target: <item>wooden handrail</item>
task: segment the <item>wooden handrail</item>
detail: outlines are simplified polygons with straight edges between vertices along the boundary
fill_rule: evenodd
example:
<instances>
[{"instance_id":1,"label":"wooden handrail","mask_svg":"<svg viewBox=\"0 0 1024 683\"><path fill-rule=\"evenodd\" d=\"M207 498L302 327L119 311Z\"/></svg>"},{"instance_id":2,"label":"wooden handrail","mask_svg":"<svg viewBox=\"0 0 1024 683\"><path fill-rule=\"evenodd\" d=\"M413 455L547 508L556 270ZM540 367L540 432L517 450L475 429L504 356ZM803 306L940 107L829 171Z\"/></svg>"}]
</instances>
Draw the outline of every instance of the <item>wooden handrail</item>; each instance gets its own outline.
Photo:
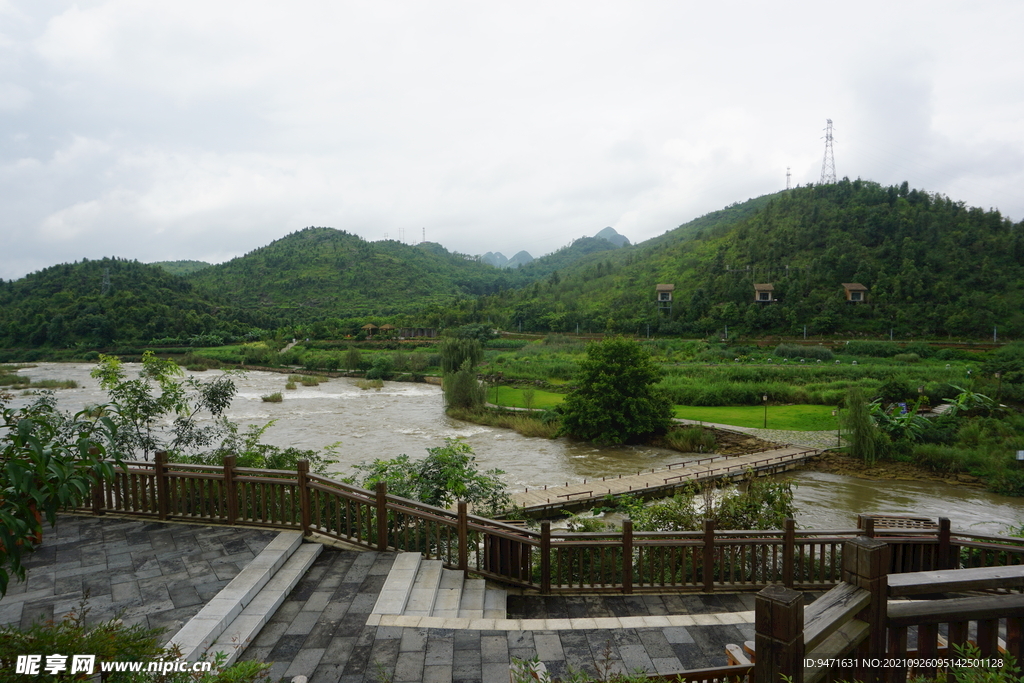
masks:
<instances>
[{"instance_id":1,"label":"wooden handrail","mask_svg":"<svg viewBox=\"0 0 1024 683\"><path fill-rule=\"evenodd\" d=\"M312 473L234 467L233 461L222 466L140 462L119 466L117 479L98 484L87 508L94 514L117 512L135 516L217 524L252 524L275 528L298 528L371 547L417 551L440 557L450 566L460 552L466 554L472 570L522 586L576 593L600 591L755 589L781 581L796 588L819 589L837 585L843 542L865 532L857 529L706 530L690 532L576 533L542 533L467 513L460 529L459 514L381 491L373 492ZM873 534L898 548L938 547L944 537L946 551L910 552L897 570L917 569L936 570L959 565L959 548L973 548L972 562L983 565L1016 562L1024 553L1024 541L1010 537L947 531L944 536L934 530L874 529ZM593 587L581 574L597 567L602 574ZM531 575L529 568L546 568L548 577ZM507 568L504 554L518 559ZM223 491L209 499L207 491ZM223 484L221 489L208 488L218 482Z\"/></svg>"}]
</instances>

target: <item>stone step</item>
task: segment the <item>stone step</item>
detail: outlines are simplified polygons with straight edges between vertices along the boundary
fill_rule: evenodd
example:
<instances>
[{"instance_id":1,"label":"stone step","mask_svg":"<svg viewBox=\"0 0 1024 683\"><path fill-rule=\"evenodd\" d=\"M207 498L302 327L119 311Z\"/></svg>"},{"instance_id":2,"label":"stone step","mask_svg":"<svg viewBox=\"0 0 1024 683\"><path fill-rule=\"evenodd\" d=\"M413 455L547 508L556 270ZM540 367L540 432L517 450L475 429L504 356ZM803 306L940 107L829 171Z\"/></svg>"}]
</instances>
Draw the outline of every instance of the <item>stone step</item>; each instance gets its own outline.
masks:
<instances>
[{"instance_id":1,"label":"stone step","mask_svg":"<svg viewBox=\"0 0 1024 683\"><path fill-rule=\"evenodd\" d=\"M496 589L488 588L485 593L484 600L483 617L490 619L507 619L507 590L503 589Z\"/></svg>"},{"instance_id":2,"label":"stone step","mask_svg":"<svg viewBox=\"0 0 1024 683\"><path fill-rule=\"evenodd\" d=\"M457 570L444 569L441 574L440 582L431 616L450 618L458 618L464 580L464 572Z\"/></svg>"},{"instance_id":3,"label":"stone step","mask_svg":"<svg viewBox=\"0 0 1024 683\"><path fill-rule=\"evenodd\" d=\"M223 666L231 666L255 638L316 560L323 548L321 543L303 543L292 555L256 596L226 628L210 649L213 652L225 652L228 656Z\"/></svg>"},{"instance_id":4,"label":"stone step","mask_svg":"<svg viewBox=\"0 0 1024 683\"><path fill-rule=\"evenodd\" d=\"M434 607L440 585L443 568L443 563L439 560L423 560L420 564L404 614L419 616L430 616Z\"/></svg>"},{"instance_id":5,"label":"stone step","mask_svg":"<svg viewBox=\"0 0 1024 683\"><path fill-rule=\"evenodd\" d=\"M458 617L463 618L483 618L484 614L484 606L486 587L486 582L482 579L466 579L463 584L461 599L459 604Z\"/></svg>"},{"instance_id":6,"label":"stone step","mask_svg":"<svg viewBox=\"0 0 1024 683\"><path fill-rule=\"evenodd\" d=\"M398 553L372 612L374 614L403 614L411 595L422 557L419 553Z\"/></svg>"},{"instance_id":7,"label":"stone step","mask_svg":"<svg viewBox=\"0 0 1024 683\"><path fill-rule=\"evenodd\" d=\"M302 543L302 534L293 530L280 533L226 586L171 638L169 644L177 645L182 653L182 658L191 661L197 660L256 596L299 547Z\"/></svg>"}]
</instances>

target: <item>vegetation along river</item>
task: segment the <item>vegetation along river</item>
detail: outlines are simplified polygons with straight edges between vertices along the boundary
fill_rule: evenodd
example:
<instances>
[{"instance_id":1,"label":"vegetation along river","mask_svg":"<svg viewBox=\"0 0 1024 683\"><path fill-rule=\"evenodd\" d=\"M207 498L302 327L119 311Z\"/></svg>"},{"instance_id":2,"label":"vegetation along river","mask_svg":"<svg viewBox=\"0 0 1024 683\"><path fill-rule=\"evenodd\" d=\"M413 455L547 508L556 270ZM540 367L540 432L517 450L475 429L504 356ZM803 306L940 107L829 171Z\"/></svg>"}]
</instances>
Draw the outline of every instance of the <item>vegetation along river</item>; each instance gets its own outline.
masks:
<instances>
[{"instance_id":1,"label":"vegetation along river","mask_svg":"<svg viewBox=\"0 0 1024 683\"><path fill-rule=\"evenodd\" d=\"M386 382L381 390L361 390L351 378L332 379L314 387L299 386L296 390L285 390L286 375L268 372L250 372L236 380L239 391L227 416L243 426L277 420L264 436L265 443L317 450L338 442L337 463L331 470L348 474L356 463L406 454L413 458L423 457L427 448L442 445L446 437L461 437L474 448L478 462L484 469L499 468L507 472L503 477L511 489L550 485L650 469L689 459L679 452L647 447L600 448L589 444L525 437L511 431L452 420L444 414L440 388L426 384ZM910 480L872 481L855 477L811 471L797 471L786 474L795 483L799 525L810 528L847 528L855 524L857 513L885 512L950 517L955 528L1002 534L1008 526L1024 523L1024 498L1013 498L940 481ZM76 380L78 388L57 390L60 407L71 412L106 401L106 395L89 375L94 365L43 363L18 371L34 380ZM281 391L284 400L279 403L263 402L262 396ZM21 406L33 399L18 392L11 406ZM218 370L195 374L204 381L218 375ZM128 363L129 376L134 376L138 366Z\"/></svg>"}]
</instances>

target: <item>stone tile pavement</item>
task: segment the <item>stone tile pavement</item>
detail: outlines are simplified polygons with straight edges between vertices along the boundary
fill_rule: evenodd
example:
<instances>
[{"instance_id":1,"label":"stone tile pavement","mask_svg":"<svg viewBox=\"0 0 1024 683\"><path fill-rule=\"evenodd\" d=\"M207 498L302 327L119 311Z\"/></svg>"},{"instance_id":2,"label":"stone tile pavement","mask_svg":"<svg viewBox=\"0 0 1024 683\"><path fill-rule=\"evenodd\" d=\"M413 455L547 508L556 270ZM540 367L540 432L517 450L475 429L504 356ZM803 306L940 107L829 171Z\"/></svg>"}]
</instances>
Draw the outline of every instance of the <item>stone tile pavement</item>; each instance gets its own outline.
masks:
<instances>
[{"instance_id":1,"label":"stone tile pavement","mask_svg":"<svg viewBox=\"0 0 1024 683\"><path fill-rule=\"evenodd\" d=\"M351 683L380 680L381 673L396 683L506 681L512 659L540 658L556 677L575 667L595 674L643 670L665 674L725 664L724 645L753 639L752 594L594 596L508 596L508 620L481 620L495 629L469 628L470 620L430 621L429 626L381 625L381 615L370 616L395 554L325 549L241 658L272 662L271 681L306 675L311 683ZM27 560L28 583L13 584L0 603L0 623L27 626L34 620L59 618L89 593L90 619L96 621L122 614L126 622L165 628L168 639L276 536L277 531L134 521L109 517L61 516L56 530L47 530L42 547Z\"/></svg>"},{"instance_id":2,"label":"stone tile pavement","mask_svg":"<svg viewBox=\"0 0 1024 683\"><path fill-rule=\"evenodd\" d=\"M377 624L384 621L436 623L446 621L434 618L369 616L395 555L326 549L241 658L273 662L271 681L305 675L311 683L354 683L367 681L488 683L507 680L512 657L527 660L538 656L555 677L579 668L596 675L642 669L660 675L725 664L725 644L753 640L753 594L604 596L509 596L509 620L488 620L492 623L520 624L543 623L560 628L483 630L466 627L470 619L447 620L461 629ZM637 623L636 627L572 629L569 619L589 618L589 623ZM725 612L736 619L716 619L709 616ZM671 625L670 620L689 622L688 626ZM670 615L707 615L689 619Z\"/></svg>"},{"instance_id":3,"label":"stone tile pavement","mask_svg":"<svg viewBox=\"0 0 1024 683\"><path fill-rule=\"evenodd\" d=\"M140 623L150 628L165 628L164 639L169 639L277 535L278 531L230 527L161 523L103 517L60 515L55 529L44 528L44 544L25 559L27 582L10 582L7 593L0 601L0 624L15 624L24 629L36 621L58 620L87 598L88 622L104 621L119 615L128 624Z\"/></svg>"}]
</instances>

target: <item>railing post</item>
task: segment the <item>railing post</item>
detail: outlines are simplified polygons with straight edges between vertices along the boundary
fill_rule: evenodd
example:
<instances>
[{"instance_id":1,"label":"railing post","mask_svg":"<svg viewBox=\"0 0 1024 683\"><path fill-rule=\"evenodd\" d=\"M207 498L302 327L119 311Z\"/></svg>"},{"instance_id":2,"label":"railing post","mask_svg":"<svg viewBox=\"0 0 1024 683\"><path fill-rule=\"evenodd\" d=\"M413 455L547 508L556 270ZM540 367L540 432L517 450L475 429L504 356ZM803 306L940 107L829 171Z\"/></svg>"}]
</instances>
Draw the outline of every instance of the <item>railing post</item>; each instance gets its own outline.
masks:
<instances>
[{"instance_id":1,"label":"railing post","mask_svg":"<svg viewBox=\"0 0 1024 683\"><path fill-rule=\"evenodd\" d=\"M468 571L468 519L467 502L459 500L457 506L457 522L458 556L458 569L464 572Z\"/></svg>"},{"instance_id":2,"label":"railing post","mask_svg":"<svg viewBox=\"0 0 1024 683\"><path fill-rule=\"evenodd\" d=\"M310 532L311 520L310 492L308 486L308 473L309 465L308 460L300 460L297 464L297 483L300 505L300 516L301 532L304 537L309 536Z\"/></svg>"},{"instance_id":3,"label":"railing post","mask_svg":"<svg viewBox=\"0 0 1024 683\"><path fill-rule=\"evenodd\" d=\"M844 543L842 580L846 582L868 591L871 595L869 605L857 615L857 618L867 623L869 627L868 638L861 647L861 652L872 657L884 657L887 640L886 632L887 604L888 600L887 579L889 564L889 545L882 540L864 537L858 537ZM867 670L867 681L880 681L882 669ZM906 653L888 653L898 658Z\"/></svg>"},{"instance_id":4,"label":"railing post","mask_svg":"<svg viewBox=\"0 0 1024 683\"><path fill-rule=\"evenodd\" d=\"M156 451L154 454L154 466L156 485L156 492L158 516L159 520L166 520L168 517L169 503L168 484L166 470L166 465L167 455L166 451Z\"/></svg>"},{"instance_id":5,"label":"railing post","mask_svg":"<svg viewBox=\"0 0 1024 683\"><path fill-rule=\"evenodd\" d=\"M224 487L227 509L228 524L232 525L236 524L239 516L236 484L234 479L235 475L236 455L227 455L224 459L223 483Z\"/></svg>"},{"instance_id":6,"label":"railing post","mask_svg":"<svg viewBox=\"0 0 1024 683\"><path fill-rule=\"evenodd\" d=\"M623 520L622 531L622 575L623 593L630 594L633 592L633 567L632 563L633 543L633 525L630 519Z\"/></svg>"},{"instance_id":7,"label":"railing post","mask_svg":"<svg viewBox=\"0 0 1024 683\"><path fill-rule=\"evenodd\" d=\"M779 683L784 680L790 683L803 683L804 663L804 642L803 638L804 622L803 593L779 585L770 585L755 595L755 652L754 683Z\"/></svg>"},{"instance_id":8,"label":"railing post","mask_svg":"<svg viewBox=\"0 0 1024 683\"><path fill-rule=\"evenodd\" d=\"M714 588L715 534L715 520L705 519L704 524L703 572L704 592L713 592Z\"/></svg>"},{"instance_id":9,"label":"railing post","mask_svg":"<svg viewBox=\"0 0 1024 683\"><path fill-rule=\"evenodd\" d=\"M938 548L938 567L934 568L940 570L953 569L954 567L951 561L951 527L949 518L939 518Z\"/></svg>"},{"instance_id":10,"label":"railing post","mask_svg":"<svg viewBox=\"0 0 1024 683\"><path fill-rule=\"evenodd\" d=\"M104 498L103 491L104 483L102 478L99 473L94 471L93 476L93 480L91 490L91 505L93 515L99 516L105 514L103 508ZM96 447L89 448L89 455L96 456L100 454L100 449Z\"/></svg>"},{"instance_id":11,"label":"railing post","mask_svg":"<svg viewBox=\"0 0 1024 683\"><path fill-rule=\"evenodd\" d=\"M551 533L550 522L541 522L540 560L541 578L541 593L546 595L551 593L551 559L550 555L551 547Z\"/></svg>"},{"instance_id":12,"label":"railing post","mask_svg":"<svg viewBox=\"0 0 1024 683\"><path fill-rule=\"evenodd\" d=\"M388 547L388 522L387 499L387 484L384 482L378 482L375 489L376 493L377 540L377 550L382 551L386 551Z\"/></svg>"},{"instance_id":13,"label":"railing post","mask_svg":"<svg viewBox=\"0 0 1024 683\"><path fill-rule=\"evenodd\" d=\"M795 546L795 520L791 518L786 518L784 525L783 566L783 584L788 588L794 588Z\"/></svg>"}]
</instances>

